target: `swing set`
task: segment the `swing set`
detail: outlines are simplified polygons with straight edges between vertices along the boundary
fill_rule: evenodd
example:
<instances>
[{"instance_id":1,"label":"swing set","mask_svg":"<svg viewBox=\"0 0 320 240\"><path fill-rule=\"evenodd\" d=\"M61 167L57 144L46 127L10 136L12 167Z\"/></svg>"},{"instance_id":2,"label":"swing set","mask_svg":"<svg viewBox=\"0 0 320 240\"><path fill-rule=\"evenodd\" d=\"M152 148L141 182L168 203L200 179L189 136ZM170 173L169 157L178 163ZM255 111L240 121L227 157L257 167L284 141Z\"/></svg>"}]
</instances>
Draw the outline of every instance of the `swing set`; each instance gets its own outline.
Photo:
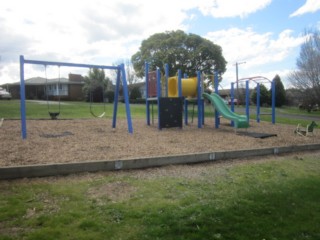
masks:
<instances>
[{"instance_id":1,"label":"swing set","mask_svg":"<svg viewBox=\"0 0 320 240\"><path fill-rule=\"evenodd\" d=\"M125 71L124 64L117 66L94 65L90 64L67 63L65 62L54 62L34 60L26 60L22 54L20 57L20 103L21 125L21 131L22 139L27 139L26 109L25 92L24 66L26 64L41 65L47 66L59 66L59 79L58 90L60 86L60 67L68 67L91 68L106 69L115 70L117 73L116 87L115 91L114 104L113 115L112 128L116 128L116 123L118 104L120 85L120 81L122 81L123 93L126 107L126 111L128 130L129 133L133 133L133 130L131 116L129 101L128 89ZM56 119L60 113L60 94L58 94L59 98L59 103L58 110L54 111L50 110L49 98L48 93L46 88L46 91L48 112L52 119ZM90 103L90 111L94 116L101 117L105 114L105 112L99 115L95 115L92 110L92 103ZM48 87L48 80L46 77L46 84Z\"/></svg>"}]
</instances>

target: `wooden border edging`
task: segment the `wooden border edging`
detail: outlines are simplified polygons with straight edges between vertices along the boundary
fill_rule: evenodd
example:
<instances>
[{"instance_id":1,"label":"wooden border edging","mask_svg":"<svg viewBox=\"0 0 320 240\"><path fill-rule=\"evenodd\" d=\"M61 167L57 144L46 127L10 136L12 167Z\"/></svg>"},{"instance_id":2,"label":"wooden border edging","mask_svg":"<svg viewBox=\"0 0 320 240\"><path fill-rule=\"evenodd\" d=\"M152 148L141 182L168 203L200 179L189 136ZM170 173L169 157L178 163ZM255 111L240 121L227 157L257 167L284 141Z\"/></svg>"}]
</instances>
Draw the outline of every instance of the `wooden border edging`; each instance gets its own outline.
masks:
<instances>
[{"instance_id":1,"label":"wooden border edging","mask_svg":"<svg viewBox=\"0 0 320 240\"><path fill-rule=\"evenodd\" d=\"M65 175L84 172L111 171L116 170L141 169L142 168L157 167L166 165L208 162L216 160L222 160L260 156L273 155L297 152L307 151L320 150L320 144L309 144L307 145L299 145L276 147L256 149L251 149L227 151L210 152L180 155L164 156L150 157L135 159L104 161L81 162L77 163L50 164L42 165L10 166L0 168L0 180L22 178L43 177L61 175Z\"/></svg>"}]
</instances>

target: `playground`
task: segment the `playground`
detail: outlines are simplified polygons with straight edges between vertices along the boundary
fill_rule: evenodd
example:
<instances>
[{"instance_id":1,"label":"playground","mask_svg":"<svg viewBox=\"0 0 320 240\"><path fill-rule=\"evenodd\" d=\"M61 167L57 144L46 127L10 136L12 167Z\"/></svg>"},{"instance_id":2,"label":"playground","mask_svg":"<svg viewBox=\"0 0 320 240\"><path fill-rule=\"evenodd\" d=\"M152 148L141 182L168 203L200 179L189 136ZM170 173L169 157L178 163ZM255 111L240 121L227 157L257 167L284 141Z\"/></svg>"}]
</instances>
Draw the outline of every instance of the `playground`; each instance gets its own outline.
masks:
<instances>
[{"instance_id":1,"label":"playground","mask_svg":"<svg viewBox=\"0 0 320 240\"><path fill-rule=\"evenodd\" d=\"M145 67L146 91L146 119L132 119L129 101L124 65L114 66L103 66L56 62L46 62L34 60L26 60L22 55L20 59L21 69L21 101L20 106L21 120L12 120L1 122L0 147L3 156L0 162L0 167L43 164L74 163L96 161L110 161L149 157L167 156L237 150L260 149L274 147L294 146L320 143L320 137L318 133L308 137L295 134L293 125L275 124L275 102L274 85L271 81L272 90L272 122L260 122L259 116L256 121L250 120L249 111L249 78L246 82L246 115L240 115L234 112L234 105L231 103L231 111L218 94L218 74L214 74L214 93L210 94L204 93L203 79L199 70L195 78L182 77L180 69L177 76L169 78L167 65L165 71L165 84L161 83L161 76L159 68L150 73L147 62ZM24 82L24 64L50 65L70 67L96 68L117 70L117 78L112 117L106 118L104 114L94 119L60 119L60 100L58 112L48 112L52 120L27 119ZM126 119L122 118L117 120L118 98L120 81L123 85L126 114ZM190 104L197 105L197 116L192 116L192 120L188 119L188 108ZM205 118L205 108L213 108L215 113L210 117ZM256 136L248 136L248 133L267 134L267 138L260 138ZM153 104L157 104L157 111L155 120L153 113ZM231 100L234 98L233 87L232 83ZM257 92L257 103L259 103L259 92ZM260 84L255 79L258 88ZM260 111L259 107L257 111L257 117Z\"/></svg>"},{"instance_id":2,"label":"playground","mask_svg":"<svg viewBox=\"0 0 320 240\"><path fill-rule=\"evenodd\" d=\"M116 160L157 156L165 156L206 152L249 149L257 149L270 147L289 146L320 143L320 135L316 132L314 136L305 137L294 134L294 125L274 124L266 122L260 122L250 121L250 129L245 131L276 134L278 136L261 139L236 134L234 128L230 126L230 122L222 118L219 130L214 127L214 118L206 118L206 124L200 130L195 122L181 128L170 128L159 131L156 126L147 126L145 119L133 119L134 133L128 134L125 118L118 120L116 129L110 128L112 119L47 120L27 120L28 130L28 140L21 140L20 120L12 120L4 121L0 130L0 147L2 156L0 162L0 167L9 166L61 163Z\"/></svg>"}]
</instances>

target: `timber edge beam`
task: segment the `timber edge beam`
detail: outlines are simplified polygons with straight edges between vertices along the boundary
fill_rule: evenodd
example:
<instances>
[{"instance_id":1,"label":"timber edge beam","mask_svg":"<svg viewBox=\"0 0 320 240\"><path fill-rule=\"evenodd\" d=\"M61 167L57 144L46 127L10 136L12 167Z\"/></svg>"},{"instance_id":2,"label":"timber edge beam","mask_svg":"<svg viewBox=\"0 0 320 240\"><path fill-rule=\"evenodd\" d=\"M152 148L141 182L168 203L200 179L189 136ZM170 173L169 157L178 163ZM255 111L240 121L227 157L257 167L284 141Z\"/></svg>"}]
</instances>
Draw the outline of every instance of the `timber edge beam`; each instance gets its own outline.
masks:
<instances>
[{"instance_id":1,"label":"timber edge beam","mask_svg":"<svg viewBox=\"0 0 320 240\"><path fill-rule=\"evenodd\" d=\"M240 159L261 156L269 156L273 155L294 153L298 152L315 151L320 150L320 144L307 144L305 145L298 145L275 147L255 149L250 149L227 151L223 151L199 153L179 155L150 157L107 161L109 160L101 161L96 161L71 163L36 165L15 166L1 167L0 170L0 180L26 178L57 176L88 172L111 171L121 170L138 169L167 166L165 165L184 164L190 164L206 162L212 162L218 160Z\"/></svg>"}]
</instances>

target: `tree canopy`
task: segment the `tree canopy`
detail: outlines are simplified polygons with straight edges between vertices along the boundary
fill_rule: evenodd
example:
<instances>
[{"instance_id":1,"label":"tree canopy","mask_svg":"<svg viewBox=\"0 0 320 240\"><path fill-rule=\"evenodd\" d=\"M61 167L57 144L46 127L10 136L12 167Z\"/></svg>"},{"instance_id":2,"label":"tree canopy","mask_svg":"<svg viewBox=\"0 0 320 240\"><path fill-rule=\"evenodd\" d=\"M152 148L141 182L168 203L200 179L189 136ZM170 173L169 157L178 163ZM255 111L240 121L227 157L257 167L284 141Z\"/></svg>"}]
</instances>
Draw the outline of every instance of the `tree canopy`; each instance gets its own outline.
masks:
<instances>
[{"instance_id":1,"label":"tree canopy","mask_svg":"<svg viewBox=\"0 0 320 240\"><path fill-rule=\"evenodd\" d=\"M276 75L273 80L274 80L275 84L275 105L276 107L280 107L285 104L286 100L286 93L284 87L284 86L279 75ZM271 97L271 92L272 90L270 88L270 95Z\"/></svg>"},{"instance_id":2,"label":"tree canopy","mask_svg":"<svg viewBox=\"0 0 320 240\"><path fill-rule=\"evenodd\" d=\"M304 92L303 97L304 104L311 105L318 103L319 105L320 93L320 35L320 31L315 30L313 31L306 32L306 41L301 45L300 54L296 61L297 70L292 72L289 76L290 81L294 87Z\"/></svg>"},{"instance_id":3,"label":"tree canopy","mask_svg":"<svg viewBox=\"0 0 320 240\"><path fill-rule=\"evenodd\" d=\"M109 78L105 76L105 73L103 69L101 69L93 68L88 71L88 76L85 76L85 82L83 87L83 91L87 97L88 101L91 93L94 102L97 102L104 101L104 97L105 93L109 86L111 82Z\"/></svg>"},{"instance_id":4,"label":"tree canopy","mask_svg":"<svg viewBox=\"0 0 320 240\"><path fill-rule=\"evenodd\" d=\"M226 61L222 54L222 48L218 45L210 41L195 34L187 34L180 30L175 31L170 31L162 33L157 33L142 41L139 51L132 56L131 60L138 77L144 77L144 64L146 60L150 65L150 69L156 69L158 66L164 74L164 65L169 63L169 76L175 76L179 68L183 74L186 74L191 77L196 76L196 71L199 70L208 75L212 75L217 70L221 76L226 70Z\"/></svg>"},{"instance_id":5,"label":"tree canopy","mask_svg":"<svg viewBox=\"0 0 320 240\"><path fill-rule=\"evenodd\" d=\"M262 106L269 105L270 101L270 93L264 84L260 84L260 106ZM254 103L258 102L257 101L257 86L256 88L255 86L254 91L251 96L251 101Z\"/></svg>"},{"instance_id":6,"label":"tree canopy","mask_svg":"<svg viewBox=\"0 0 320 240\"><path fill-rule=\"evenodd\" d=\"M284 86L279 75L277 75L272 79L275 83L275 105L276 107L280 107L285 104L286 100L286 94ZM272 87L270 83L270 89L268 90L265 85L261 84L260 85L260 105L262 106L271 105L272 103ZM257 94L257 88L255 87L254 91L251 96L251 101L255 103L256 102Z\"/></svg>"}]
</instances>

